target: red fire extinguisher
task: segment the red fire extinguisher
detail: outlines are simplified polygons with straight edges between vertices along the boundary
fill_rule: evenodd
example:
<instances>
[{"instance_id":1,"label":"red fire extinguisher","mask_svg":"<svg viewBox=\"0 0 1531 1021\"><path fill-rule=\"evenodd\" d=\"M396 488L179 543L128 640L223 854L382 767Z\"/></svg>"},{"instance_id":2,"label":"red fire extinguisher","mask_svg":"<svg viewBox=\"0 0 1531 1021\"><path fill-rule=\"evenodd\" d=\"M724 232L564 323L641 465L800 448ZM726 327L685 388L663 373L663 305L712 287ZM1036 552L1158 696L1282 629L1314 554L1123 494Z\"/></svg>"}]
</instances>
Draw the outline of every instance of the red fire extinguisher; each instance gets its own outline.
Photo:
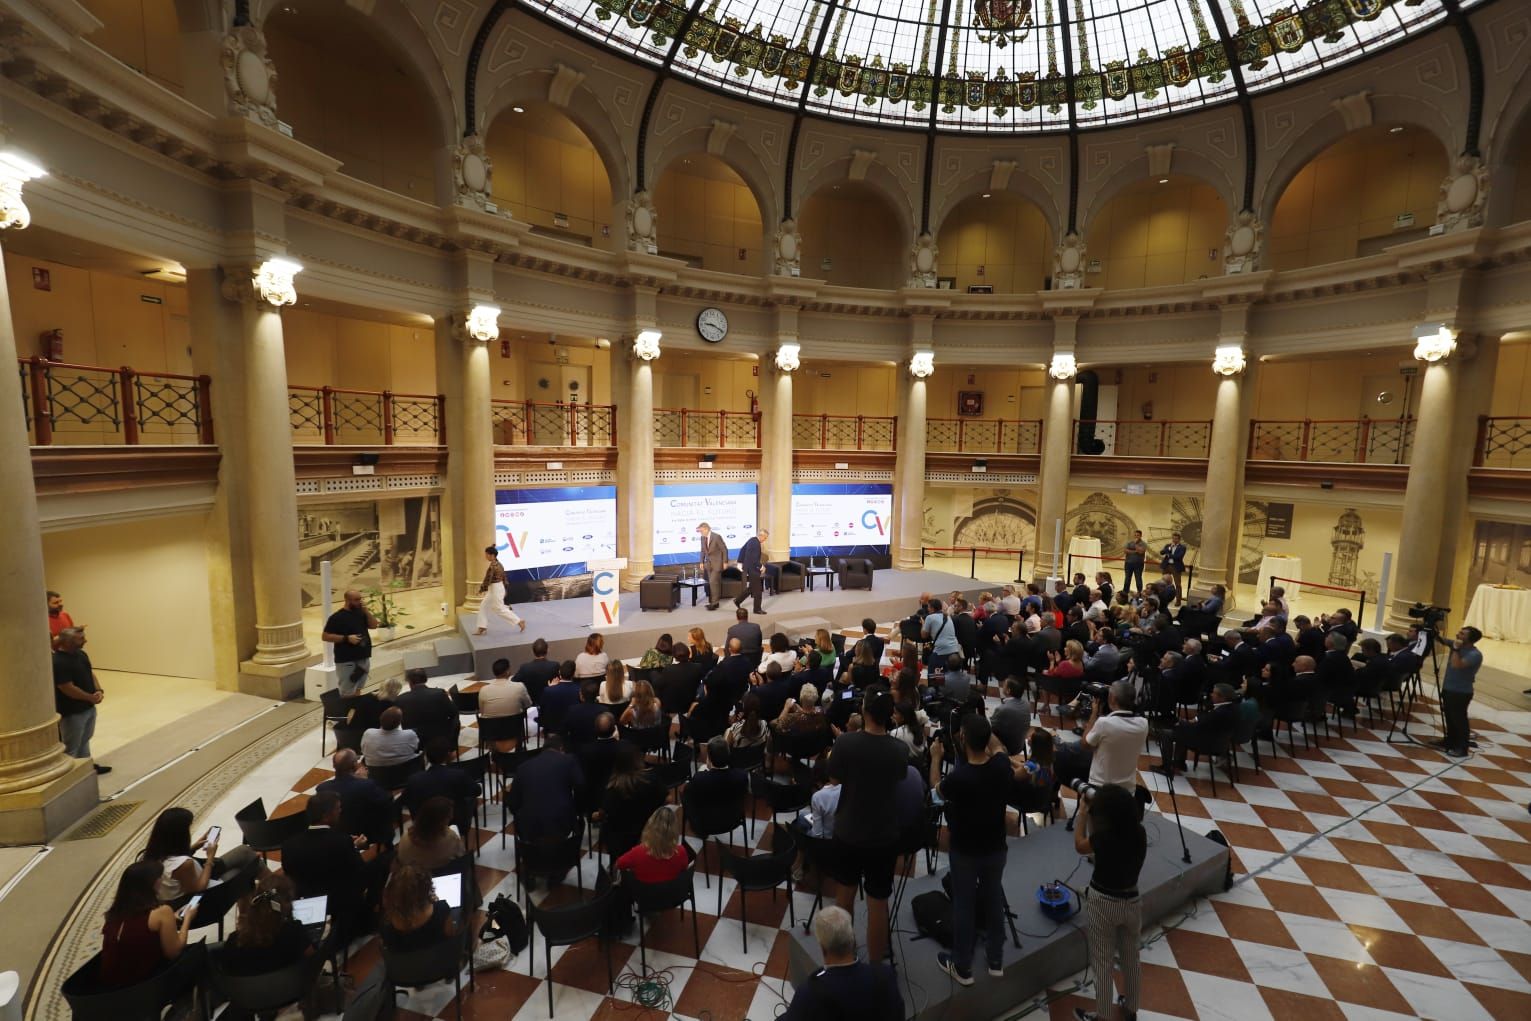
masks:
<instances>
[{"instance_id":1,"label":"red fire extinguisher","mask_svg":"<svg viewBox=\"0 0 1531 1021\"><path fill-rule=\"evenodd\" d=\"M753 390L747 390L746 394L750 402L750 415L759 415L759 401L757 396Z\"/></svg>"},{"instance_id":2,"label":"red fire extinguisher","mask_svg":"<svg viewBox=\"0 0 1531 1021\"><path fill-rule=\"evenodd\" d=\"M64 341L62 329L55 328L44 332L40 335L40 342L42 357L47 360L55 362L63 362L64 350Z\"/></svg>"}]
</instances>

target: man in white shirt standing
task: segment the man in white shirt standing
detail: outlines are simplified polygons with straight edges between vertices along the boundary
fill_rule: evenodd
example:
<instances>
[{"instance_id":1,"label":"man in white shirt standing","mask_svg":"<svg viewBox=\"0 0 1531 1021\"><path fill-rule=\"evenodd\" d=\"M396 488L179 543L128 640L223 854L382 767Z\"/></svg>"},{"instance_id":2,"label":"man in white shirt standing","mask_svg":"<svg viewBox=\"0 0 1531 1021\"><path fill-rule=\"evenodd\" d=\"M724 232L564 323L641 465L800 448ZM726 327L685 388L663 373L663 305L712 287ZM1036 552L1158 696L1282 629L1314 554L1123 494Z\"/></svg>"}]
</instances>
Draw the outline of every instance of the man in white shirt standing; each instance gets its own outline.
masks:
<instances>
[{"instance_id":1,"label":"man in white shirt standing","mask_svg":"<svg viewBox=\"0 0 1531 1021\"><path fill-rule=\"evenodd\" d=\"M1089 772L1089 783L1093 786L1117 785L1133 793L1137 785L1138 758L1145 746L1149 728L1147 719L1133 714L1134 689L1131 681L1121 680L1112 684L1109 690L1110 712L1104 715L1098 699L1082 736L1082 744L1093 751Z\"/></svg>"},{"instance_id":2,"label":"man in white shirt standing","mask_svg":"<svg viewBox=\"0 0 1531 1021\"><path fill-rule=\"evenodd\" d=\"M1007 584L1003 589L1002 596L999 602L1001 610L1007 615L1013 618L1020 613L1021 605L1021 600L1014 587Z\"/></svg>"}]
</instances>

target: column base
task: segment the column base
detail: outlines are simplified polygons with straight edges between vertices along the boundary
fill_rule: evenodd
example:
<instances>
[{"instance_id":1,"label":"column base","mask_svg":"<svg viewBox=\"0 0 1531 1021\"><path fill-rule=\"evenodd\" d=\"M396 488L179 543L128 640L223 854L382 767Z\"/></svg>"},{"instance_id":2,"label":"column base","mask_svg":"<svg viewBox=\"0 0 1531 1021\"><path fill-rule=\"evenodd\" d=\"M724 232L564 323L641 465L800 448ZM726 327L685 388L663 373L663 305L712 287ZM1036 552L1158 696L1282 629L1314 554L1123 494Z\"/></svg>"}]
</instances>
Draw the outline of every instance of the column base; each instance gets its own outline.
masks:
<instances>
[{"instance_id":1,"label":"column base","mask_svg":"<svg viewBox=\"0 0 1531 1021\"><path fill-rule=\"evenodd\" d=\"M289 624L268 626L256 625L257 643L251 662L262 666L281 667L298 660L309 661L310 655L303 633L303 626L301 620Z\"/></svg>"},{"instance_id":2,"label":"column base","mask_svg":"<svg viewBox=\"0 0 1531 1021\"><path fill-rule=\"evenodd\" d=\"M91 759L77 759L65 773L37 786L0 795L0 845L9 846L47 843L99 804L98 780Z\"/></svg>"},{"instance_id":3,"label":"column base","mask_svg":"<svg viewBox=\"0 0 1531 1021\"><path fill-rule=\"evenodd\" d=\"M892 562L893 569L916 571L926 569L921 560L921 548L910 549L897 546L893 551Z\"/></svg>"},{"instance_id":4,"label":"column base","mask_svg":"<svg viewBox=\"0 0 1531 1021\"><path fill-rule=\"evenodd\" d=\"M628 558L628 566L620 573L620 587L622 592L638 592L641 581L646 577L654 573L654 564L652 560L642 561L632 558Z\"/></svg>"},{"instance_id":5,"label":"column base","mask_svg":"<svg viewBox=\"0 0 1531 1021\"><path fill-rule=\"evenodd\" d=\"M240 663L238 690L243 693L280 701L285 701L303 696L305 688L305 676L308 667L322 662L322 656L306 655L280 664L264 663L254 659Z\"/></svg>"}]
</instances>

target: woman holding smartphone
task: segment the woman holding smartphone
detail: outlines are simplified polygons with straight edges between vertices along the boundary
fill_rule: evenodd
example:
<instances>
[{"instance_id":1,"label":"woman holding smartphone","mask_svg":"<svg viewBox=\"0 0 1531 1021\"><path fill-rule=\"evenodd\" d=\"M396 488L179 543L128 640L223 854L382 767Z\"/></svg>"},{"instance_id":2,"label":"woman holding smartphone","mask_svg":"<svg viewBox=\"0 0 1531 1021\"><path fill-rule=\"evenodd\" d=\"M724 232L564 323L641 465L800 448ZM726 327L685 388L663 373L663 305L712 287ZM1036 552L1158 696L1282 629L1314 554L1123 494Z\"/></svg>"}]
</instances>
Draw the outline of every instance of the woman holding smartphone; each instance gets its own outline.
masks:
<instances>
[{"instance_id":1,"label":"woman holding smartphone","mask_svg":"<svg viewBox=\"0 0 1531 1021\"><path fill-rule=\"evenodd\" d=\"M140 862L153 862L162 869L157 886L160 902L174 902L189 893L199 893L207 888L213 880L254 867L258 864L258 855L247 846L240 845L221 857L216 857L221 831L219 827L212 827L193 843L191 836L193 814L185 808L173 807L162 811L151 830L146 848L140 856Z\"/></svg>"},{"instance_id":2,"label":"woman holding smartphone","mask_svg":"<svg viewBox=\"0 0 1531 1021\"><path fill-rule=\"evenodd\" d=\"M160 903L156 889L161 870L155 862L139 861L129 866L121 878L113 901L106 914L98 976L99 984L108 989L119 989L136 985L148 979L184 951L188 933L196 914L196 904L189 904L179 915L168 905Z\"/></svg>"}]
</instances>

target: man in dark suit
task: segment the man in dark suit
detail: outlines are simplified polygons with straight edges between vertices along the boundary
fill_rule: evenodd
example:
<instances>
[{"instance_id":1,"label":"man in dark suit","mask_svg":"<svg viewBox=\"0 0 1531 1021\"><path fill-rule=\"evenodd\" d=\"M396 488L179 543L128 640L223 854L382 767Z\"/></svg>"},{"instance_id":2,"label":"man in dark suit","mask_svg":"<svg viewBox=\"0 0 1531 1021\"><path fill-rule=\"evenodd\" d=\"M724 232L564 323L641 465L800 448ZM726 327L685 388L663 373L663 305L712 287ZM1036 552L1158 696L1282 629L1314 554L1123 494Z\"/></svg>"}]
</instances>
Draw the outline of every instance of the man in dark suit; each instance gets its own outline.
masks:
<instances>
[{"instance_id":1,"label":"man in dark suit","mask_svg":"<svg viewBox=\"0 0 1531 1021\"><path fill-rule=\"evenodd\" d=\"M749 612L740 605L736 610L736 623L727 630L727 638L730 642L735 639L739 640L742 653L747 657L753 657L757 663L761 655L764 642L762 630L759 625L749 620Z\"/></svg>"},{"instance_id":2,"label":"man in dark suit","mask_svg":"<svg viewBox=\"0 0 1531 1021\"><path fill-rule=\"evenodd\" d=\"M572 660L560 663L557 678L551 681L538 699L538 725L542 732L563 732L568 711L579 702L581 686L574 678L575 666Z\"/></svg>"},{"instance_id":3,"label":"man in dark suit","mask_svg":"<svg viewBox=\"0 0 1531 1021\"><path fill-rule=\"evenodd\" d=\"M394 822L393 803L388 791L368 778L356 752L351 749L340 749L331 756L335 777L318 784L318 792L333 792L341 798L341 830L352 836L366 836L370 843L386 847L392 844L394 836Z\"/></svg>"},{"instance_id":4,"label":"man in dark suit","mask_svg":"<svg viewBox=\"0 0 1531 1021\"><path fill-rule=\"evenodd\" d=\"M564 733L567 739L567 746L572 750L596 739L596 719L608 711L599 704L601 682L591 679L579 683L580 701L568 708L564 721Z\"/></svg>"},{"instance_id":5,"label":"man in dark suit","mask_svg":"<svg viewBox=\"0 0 1531 1021\"><path fill-rule=\"evenodd\" d=\"M595 721L595 740L580 746L577 756L586 783L580 805L581 809L588 812L598 808L603 797L621 746L631 743L618 738L615 719L610 712L603 712Z\"/></svg>"},{"instance_id":6,"label":"man in dark suit","mask_svg":"<svg viewBox=\"0 0 1531 1021\"><path fill-rule=\"evenodd\" d=\"M660 701L661 711L669 716L685 713L696 699L705 670L702 666L691 658L691 650L686 644L676 644L673 649L674 661L668 666L663 668L651 682Z\"/></svg>"},{"instance_id":7,"label":"man in dark suit","mask_svg":"<svg viewBox=\"0 0 1531 1021\"><path fill-rule=\"evenodd\" d=\"M411 775L406 782L403 794L403 802L413 815L431 797L446 797L460 810L468 802L475 801L480 793L480 786L467 772L451 763L455 748L447 740L437 739L427 745L426 755L429 765L427 769Z\"/></svg>"},{"instance_id":8,"label":"man in dark suit","mask_svg":"<svg viewBox=\"0 0 1531 1021\"><path fill-rule=\"evenodd\" d=\"M518 668L512 679L524 685L534 703L538 702L542 693L548 685L559 673L559 664L548 659L548 646L546 640L538 637L532 644L533 659Z\"/></svg>"},{"instance_id":9,"label":"man in dark suit","mask_svg":"<svg viewBox=\"0 0 1531 1021\"><path fill-rule=\"evenodd\" d=\"M1184 589L1183 579L1187 549L1179 532L1173 532L1169 542L1161 548L1161 571L1174 577L1175 601L1179 602Z\"/></svg>"},{"instance_id":10,"label":"man in dark suit","mask_svg":"<svg viewBox=\"0 0 1531 1021\"><path fill-rule=\"evenodd\" d=\"M849 641L840 659L839 673L843 673L848 670L854 658L856 646L863 644L868 644L874 662L880 662L886 644L884 639L877 634L877 623L870 618L865 618L861 623L864 634L853 647Z\"/></svg>"},{"instance_id":11,"label":"man in dark suit","mask_svg":"<svg viewBox=\"0 0 1531 1021\"><path fill-rule=\"evenodd\" d=\"M1212 690L1210 707L1199 712L1197 720L1177 722L1172 729L1162 730L1159 734L1164 763L1154 770L1168 776L1187 770L1185 755L1188 750L1201 750L1204 754L1222 750L1237 721L1236 692L1230 684L1218 683Z\"/></svg>"},{"instance_id":12,"label":"man in dark suit","mask_svg":"<svg viewBox=\"0 0 1531 1021\"><path fill-rule=\"evenodd\" d=\"M712 670L706 682L717 698L725 699L730 707L742 697L750 684L750 676L759 660L759 651L748 652L738 638L731 636L726 644L727 654Z\"/></svg>"},{"instance_id":13,"label":"man in dark suit","mask_svg":"<svg viewBox=\"0 0 1531 1021\"><path fill-rule=\"evenodd\" d=\"M403 727L415 732L423 746L440 737L455 742L460 726L459 714L447 691L430 686L425 671L421 669L409 669L405 675L409 688L400 694L394 703L404 714Z\"/></svg>"},{"instance_id":14,"label":"man in dark suit","mask_svg":"<svg viewBox=\"0 0 1531 1021\"><path fill-rule=\"evenodd\" d=\"M576 757L566 753L561 735L549 733L540 752L526 760L517 771L505 801L513 816L517 838L536 843L553 843L573 833L578 819L577 800L586 783L583 771Z\"/></svg>"},{"instance_id":15,"label":"man in dark suit","mask_svg":"<svg viewBox=\"0 0 1531 1021\"><path fill-rule=\"evenodd\" d=\"M769 538L769 532L762 529L744 543L739 553L738 564L744 578L746 589L735 601L736 609L741 607L746 597L753 599L753 612L759 614L764 611L761 604L762 594L762 540Z\"/></svg>"},{"instance_id":16,"label":"man in dark suit","mask_svg":"<svg viewBox=\"0 0 1531 1021\"><path fill-rule=\"evenodd\" d=\"M787 701L795 696L801 688L802 682L798 673L786 673L781 670L780 664L773 662L766 665L765 671L760 675L761 681L752 689L760 700L761 716L766 721L774 721L782 712Z\"/></svg>"},{"instance_id":17,"label":"man in dark suit","mask_svg":"<svg viewBox=\"0 0 1531 1021\"><path fill-rule=\"evenodd\" d=\"M1007 755L1016 755L1024 751L1026 737L1031 727L1031 704L1025 696L1025 682L1022 677L1010 676L1004 682L1000 704L990 715L991 732L1004 744Z\"/></svg>"},{"instance_id":18,"label":"man in dark suit","mask_svg":"<svg viewBox=\"0 0 1531 1021\"><path fill-rule=\"evenodd\" d=\"M1310 656L1317 660L1323 656L1325 649L1324 641L1325 637L1324 632L1305 615L1298 615L1292 620L1296 630L1294 637L1297 654Z\"/></svg>"},{"instance_id":19,"label":"man in dark suit","mask_svg":"<svg viewBox=\"0 0 1531 1021\"><path fill-rule=\"evenodd\" d=\"M954 602L951 619L957 639L965 659L974 661L978 652L979 624L971 615L969 602L965 599L960 598Z\"/></svg>"},{"instance_id":20,"label":"man in dark suit","mask_svg":"<svg viewBox=\"0 0 1531 1021\"><path fill-rule=\"evenodd\" d=\"M727 557L727 548L723 538L712 531L709 524L704 522L699 524L696 530L701 537L701 554L699 559L706 581L706 588L708 600L707 610L715 610L720 606L722 573Z\"/></svg>"},{"instance_id":21,"label":"man in dark suit","mask_svg":"<svg viewBox=\"0 0 1531 1021\"><path fill-rule=\"evenodd\" d=\"M1359 633L1359 629L1353 618L1351 611L1347 608L1342 607L1333 614L1320 616L1320 626L1326 632L1337 631L1344 635L1348 642L1352 645L1356 643Z\"/></svg>"},{"instance_id":22,"label":"man in dark suit","mask_svg":"<svg viewBox=\"0 0 1531 1021\"><path fill-rule=\"evenodd\" d=\"M342 798L333 791L317 792L306 804L305 813L309 828L289 838L281 847L282 870L293 883L299 897L327 896L330 916L342 932L353 934L364 930L368 898L381 890L382 870L376 867L381 850L377 845L368 846L368 837L347 835L341 824Z\"/></svg>"},{"instance_id":23,"label":"man in dark suit","mask_svg":"<svg viewBox=\"0 0 1531 1021\"><path fill-rule=\"evenodd\" d=\"M1331 631L1324 640L1325 651L1316 666L1316 675L1328 701L1342 712L1354 715L1355 709L1356 672L1349 658L1350 643L1340 631Z\"/></svg>"}]
</instances>

